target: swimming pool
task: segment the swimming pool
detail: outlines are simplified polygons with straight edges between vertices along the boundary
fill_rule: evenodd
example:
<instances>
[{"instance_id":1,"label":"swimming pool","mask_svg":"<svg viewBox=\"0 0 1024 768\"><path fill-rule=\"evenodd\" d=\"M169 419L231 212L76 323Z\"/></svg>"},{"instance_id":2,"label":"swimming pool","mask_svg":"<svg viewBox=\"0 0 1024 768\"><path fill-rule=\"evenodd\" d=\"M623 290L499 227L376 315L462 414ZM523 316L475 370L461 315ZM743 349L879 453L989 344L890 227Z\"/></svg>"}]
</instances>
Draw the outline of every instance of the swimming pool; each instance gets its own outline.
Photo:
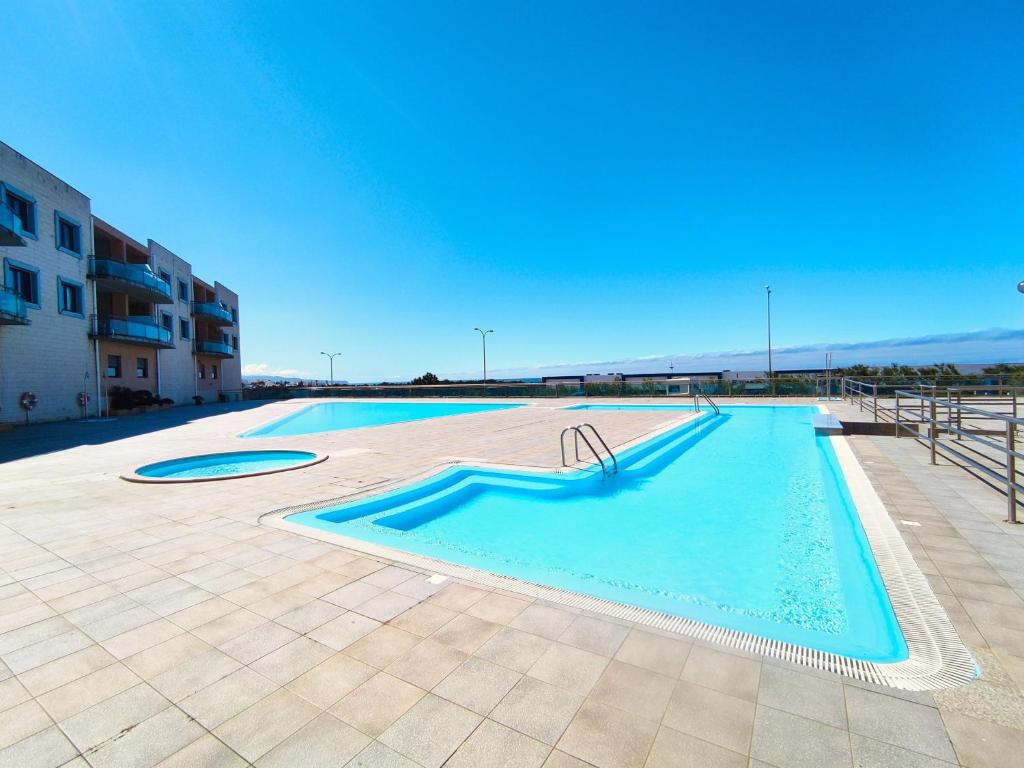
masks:
<instances>
[{"instance_id":1,"label":"swimming pool","mask_svg":"<svg viewBox=\"0 0 1024 768\"><path fill-rule=\"evenodd\" d=\"M417 484L365 500L291 516L288 520L346 536L481 570L866 661L891 662L907 659L907 648L829 439L815 436L811 423L815 407L723 406L721 416L705 415L621 453L619 474L607 479L589 470L553 475L456 467Z\"/></svg>"},{"instance_id":2,"label":"swimming pool","mask_svg":"<svg viewBox=\"0 0 1024 768\"><path fill-rule=\"evenodd\" d=\"M415 402L332 402L314 404L285 417L243 433L240 437L271 437L294 436L392 424L396 423L523 407L521 403L496 404L437 402L423 403Z\"/></svg>"},{"instance_id":3,"label":"swimming pool","mask_svg":"<svg viewBox=\"0 0 1024 768\"><path fill-rule=\"evenodd\" d=\"M295 469L322 461L327 458L308 451L244 451L197 455L172 459L143 466L125 479L144 481L149 479L159 481L217 480Z\"/></svg>"}]
</instances>

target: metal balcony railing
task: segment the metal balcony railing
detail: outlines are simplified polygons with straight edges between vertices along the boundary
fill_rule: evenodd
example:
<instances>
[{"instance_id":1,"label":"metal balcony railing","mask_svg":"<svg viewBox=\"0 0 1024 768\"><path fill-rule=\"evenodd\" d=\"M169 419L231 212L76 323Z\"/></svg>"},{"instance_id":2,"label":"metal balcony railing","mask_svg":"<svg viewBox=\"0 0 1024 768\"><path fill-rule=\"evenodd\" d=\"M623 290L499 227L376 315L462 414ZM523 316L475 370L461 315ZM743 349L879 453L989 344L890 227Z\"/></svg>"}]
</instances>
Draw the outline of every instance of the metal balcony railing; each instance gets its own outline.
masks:
<instances>
[{"instance_id":1,"label":"metal balcony railing","mask_svg":"<svg viewBox=\"0 0 1024 768\"><path fill-rule=\"evenodd\" d=\"M173 347L173 338L170 330L149 320L140 318L104 317L93 315L90 318L90 334L96 337L116 339L128 341L142 342L156 346Z\"/></svg>"},{"instance_id":2,"label":"metal balcony railing","mask_svg":"<svg viewBox=\"0 0 1024 768\"><path fill-rule=\"evenodd\" d=\"M197 340L195 344L195 349L197 353L215 356L226 357L234 357L234 351L231 345L217 341Z\"/></svg>"},{"instance_id":3,"label":"metal balcony railing","mask_svg":"<svg viewBox=\"0 0 1024 768\"><path fill-rule=\"evenodd\" d=\"M31 322L27 317L27 306L25 300L11 288L0 286L0 324L16 324L27 325Z\"/></svg>"},{"instance_id":4,"label":"metal balcony railing","mask_svg":"<svg viewBox=\"0 0 1024 768\"><path fill-rule=\"evenodd\" d=\"M192 302L192 314L196 316L202 317L214 320L223 325L228 325L232 324L233 320L231 312L216 302Z\"/></svg>"},{"instance_id":5,"label":"metal balcony railing","mask_svg":"<svg viewBox=\"0 0 1024 768\"><path fill-rule=\"evenodd\" d=\"M90 256L89 261L89 277L94 278L107 278L124 281L147 289L161 295L169 301L173 301L173 296L170 284L155 274L145 265L127 263Z\"/></svg>"}]
</instances>

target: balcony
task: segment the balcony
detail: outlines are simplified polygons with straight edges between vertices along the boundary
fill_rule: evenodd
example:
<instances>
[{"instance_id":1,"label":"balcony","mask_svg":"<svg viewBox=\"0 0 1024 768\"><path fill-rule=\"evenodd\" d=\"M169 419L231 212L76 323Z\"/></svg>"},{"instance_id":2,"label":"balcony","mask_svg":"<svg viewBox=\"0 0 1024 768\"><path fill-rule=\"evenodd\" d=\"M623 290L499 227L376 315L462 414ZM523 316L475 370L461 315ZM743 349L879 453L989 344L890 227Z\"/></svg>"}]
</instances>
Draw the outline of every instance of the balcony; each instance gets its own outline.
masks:
<instances>
[{"instance_id":1,"label":"balcony","mask_svg":"<svg viewBox=\"0 0 1024 768\"><path fill-rule=\"evenodd\" d=\"M5 205L0 202L0 246L10 246L17 247L27 245L22 237L22 228L21 221L17 215Z\"/></svg>"},{"instance_id":2,"label":"balcony","mask_svg":"<svg viewBox=\"0 0 1024 768\"><path fill-rule=\"evenodd\" d=\"M89 257L89 277L94 280L99 288L119 293L123 293L136 300L158 304L175 303L170 284L153 273L147 265L121 262L93 257Z\"/></svg>"},{"instance_id":3,"label":"balcony","mask_svg":"<svg viewBox=\"0 0 1024 768\"><path fill-rule=\"evenodd\" d=\"M130 318L110 317L99 317L93 314L90 318L90 335L95 338L107 339L126 343L159 348L174 348L173 340L171 331L157 324L148 317L134 317Z\"/></svg>"},{"instance_id":4,"label":"balcony","mask_svg":"<svg viewBox=\"0 0 1024 768\"><path fill-rule=\"evenodd\" d=\"M32 322L27 318L27 307L24 299L10 288L0 286L0 325L28 325Z\"/></svg>"},{"instance_id":5,"label":"balcony","mask_svg":"<svg viewBox=\"0 0 1024 768\"><path fill-rule=\"evenodd\" d=\"M211 341L197 340L195 343L195 354L226 358L234 357L234 350L231 345L216 341Z\"/></svg>"},{"instance_id":6,"label":"balcony","mask_svg":"<svg viewBox=\"0 0 1024 768\"><path fill-rule=\"evenodd\" d=\"M192 314L197 318L210 321L217 326L229 326L233 324L231 312L215 302L192 302Z\"/></svg>"}]
</instances>

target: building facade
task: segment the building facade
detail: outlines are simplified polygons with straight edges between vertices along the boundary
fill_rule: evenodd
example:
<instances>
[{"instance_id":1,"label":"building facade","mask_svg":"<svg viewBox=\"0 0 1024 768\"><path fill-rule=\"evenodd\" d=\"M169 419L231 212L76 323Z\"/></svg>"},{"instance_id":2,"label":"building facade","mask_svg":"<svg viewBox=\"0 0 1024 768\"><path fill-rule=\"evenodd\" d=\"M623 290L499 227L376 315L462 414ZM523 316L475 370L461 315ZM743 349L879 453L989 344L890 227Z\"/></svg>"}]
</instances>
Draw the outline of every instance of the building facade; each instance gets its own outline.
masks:
<instances>
[{"instance_id":1,"label":"building facade","mask_svg":"<svg viewBox=\"0 0 1024 768\"><path fill-rule=\"evenodd\" d=\"M237 398L241 388L239 296L218 281L210 284L193 275L191 264L151 239L145 245L92 214L90 199L5 144L0 143L0 257L4 266L0 291L0 424L80 418L107 412L119 387L190 405L196 395L207 401Z\"/></svg>"}]
</instances>

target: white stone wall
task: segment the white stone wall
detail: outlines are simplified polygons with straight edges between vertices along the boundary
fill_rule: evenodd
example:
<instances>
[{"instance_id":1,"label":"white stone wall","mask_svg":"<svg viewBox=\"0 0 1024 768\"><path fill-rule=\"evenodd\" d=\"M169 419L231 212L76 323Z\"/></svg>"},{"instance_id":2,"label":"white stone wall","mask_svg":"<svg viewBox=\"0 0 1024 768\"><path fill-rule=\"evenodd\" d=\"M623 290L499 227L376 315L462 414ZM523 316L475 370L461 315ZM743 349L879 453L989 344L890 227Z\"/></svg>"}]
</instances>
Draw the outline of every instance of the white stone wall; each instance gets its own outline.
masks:
<instances>
[{"instance_id":1,"label":"white stone wall","mask_svg":"<svg viewBox=\"0 0 1024 768\"><path fill-rule=\"evenodd\" d=\"M86 374L91 414L96 416L103 404L96 397L98 380L102 391L103 358L96 369L95 343L89 337L89 316L95 313L93 282L87 280L88 256L94 252L90 199L0 141L0 180L35 199L38 239L25 238L27 247L0 247L0 269L6 257L39 271L40 308L28 308L29 326L0 325L0 423L25 423L25 412L18 403L23 392L35 392L39 406L28 415L32 421L50 421L81 417L78 395L83 389ZM155 241L148 241L151 268L158 275L162 269L170 274L174 303L154 306L157 323L165 311L172 314L175 349L158 350L159 395L173 399L176 405L190 405L197 391L193 347L195 322L191 315L192 265ZM82 259L58 250L55 241L55 210L59 210L81 224ZM83 284L84 317L76 317L58 312L58 276ZM241 389L241 355L228 359L217 359L221 390ZM217 298L237 310L239 296L219 283L214 284ZM178 279L188 285L188 300L178 299ZM183 340L179 331L181 319L189 321L190 337ZM237 325L223 328L230 336L240 336ZM124 364L134 368L134 358L127 354Z\"/></svg>"},{"instance_id":2,"label":"white stone wall","mask_svg":"<svg viewBox=\"0 0 1024 768\"><path fill-rule=\"evenodd\" d=\"M40 308L27 309L31 326L0 325L0 422L25 423L25 412L19 405L21 394L29 390L38 396L38 406L28 417L34 421L80 418L82 412L76 396L82 391L84 375L89 374L89 391L95 391L96 371L88 335L89 314L93 313L92 292L86 279L87 257L93 251L90 199L4 144L0 142L0 180L35 198L38 239L25 238L27 247L0 247L0 261L12 259L38 269ZM81 224L82 259L58 250L55 241L55 210L59 210ZM58 276L84 284L84 317L76 317L58 312Z\"/></svg>"}]
</instances>

